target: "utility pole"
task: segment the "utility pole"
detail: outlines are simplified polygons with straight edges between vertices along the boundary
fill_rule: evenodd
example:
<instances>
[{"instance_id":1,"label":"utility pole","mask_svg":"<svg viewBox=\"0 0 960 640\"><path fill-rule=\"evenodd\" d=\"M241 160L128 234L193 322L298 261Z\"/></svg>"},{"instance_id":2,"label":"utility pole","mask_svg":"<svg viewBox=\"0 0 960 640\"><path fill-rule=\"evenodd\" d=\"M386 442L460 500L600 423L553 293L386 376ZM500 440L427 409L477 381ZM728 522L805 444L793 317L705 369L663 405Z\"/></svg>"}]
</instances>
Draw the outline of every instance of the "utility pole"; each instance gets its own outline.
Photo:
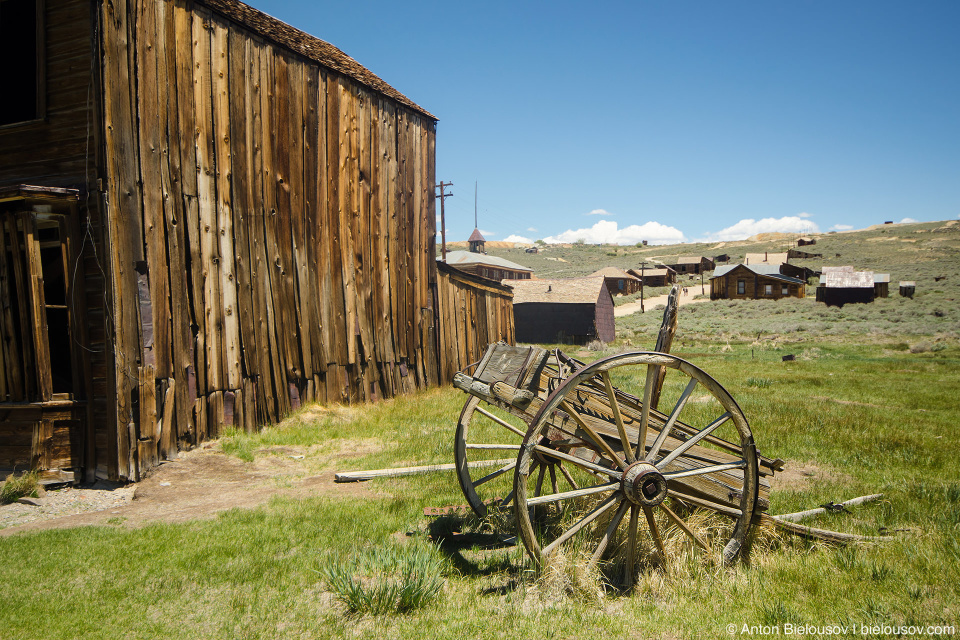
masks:
<instances>
[{"instance_id":1,"label":"utility pole","mask_svg":"<svg viewBox=\"0 0 960 640\"><path fill-rule=\"evenodd\" d=\"M435 189L439 189L439 193L435 197L441 200L441 225L442 261L446 262L445 227L445 217L444 206L445 198L454 195L451 193L446 193L444 188L453 186L453 183L446 183L442 182L435 186Z\"/></svg>"}]
</instances>

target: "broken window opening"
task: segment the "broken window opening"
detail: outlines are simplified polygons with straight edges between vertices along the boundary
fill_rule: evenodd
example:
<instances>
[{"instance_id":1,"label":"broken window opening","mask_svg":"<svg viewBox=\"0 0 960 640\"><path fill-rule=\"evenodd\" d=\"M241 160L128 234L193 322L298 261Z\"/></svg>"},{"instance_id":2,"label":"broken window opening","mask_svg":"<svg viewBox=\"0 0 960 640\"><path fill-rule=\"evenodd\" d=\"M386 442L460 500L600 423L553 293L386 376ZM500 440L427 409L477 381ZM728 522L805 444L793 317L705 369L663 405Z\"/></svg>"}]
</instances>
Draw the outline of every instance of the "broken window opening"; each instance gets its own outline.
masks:
<instances>
[{"instance_id":1,"label":"broken window opening","mask_svg":"<svg viewBox=\"0 0 960 640\"><path fill-rule=\"evenodd\" d=\"M42 56L43 40L42 0L0 0L0 59L4 60L5 82L4 98L0 103L0 126L40 120L43 116L43 60Z\"/></svg>"}]
</instances>

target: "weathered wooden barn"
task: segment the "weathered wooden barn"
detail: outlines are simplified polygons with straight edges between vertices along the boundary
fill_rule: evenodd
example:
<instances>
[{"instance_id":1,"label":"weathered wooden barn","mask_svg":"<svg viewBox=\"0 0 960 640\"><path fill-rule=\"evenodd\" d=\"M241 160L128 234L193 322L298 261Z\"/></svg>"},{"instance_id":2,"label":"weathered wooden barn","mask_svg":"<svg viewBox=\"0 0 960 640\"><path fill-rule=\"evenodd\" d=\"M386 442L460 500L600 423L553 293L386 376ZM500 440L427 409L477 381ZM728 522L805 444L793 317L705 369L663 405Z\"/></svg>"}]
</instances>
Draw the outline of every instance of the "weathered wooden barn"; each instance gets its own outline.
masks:
<instances>
[{"instance_id":1,"label":"weathered wooden barn","mask_svg":"<svg viewBox=\"0 0 960 640\"><path fill-rule=\"evenodd\" d=\"M532 277L533 270L529 268L499 257L470 251L455 251L447 253L447 264L454 266L461 271L474 274L491 280L500 281L506 279L528 279Z\"/></svg>"},{"instance_id":2,"label":"weathered wooden barn","mask_svg":"<svg viewBox=\"0 0 960 640\"><path fill-rule=\"evenodd\" d=\"M613 300L601 276L580 278L540 280L506 280L502 283L511 286L514 291L513 304L516 341L527 343L562 343L585 344L596 339L606 342L614 341L616 332Z\"/></svg>"},{"instance_id":3,"label":"weathered wooden barn","mask_svg":"<svg viewBox=\"0 0 960 640\"><path fill-rule=\"evenodd\" d=\"M437 332L434 185L436 118L339 50L235 0L3 0L1 30L8 65L0 124L0 469L35 467L58 479L137 479L163 459L216 434L223 424L249 429L280 418L306 400L345 402L388 396L437 383L440 342Z\"/></svg>"},{"instance_id":4,"label":"weathered wooden barn","mask_svg":"<svg viewBox=\"0 0 960 640\"><path fill-rule=\"evenodd\" d=\"M669 267L663 266L664 267L640 269L628 269L626 272L641 280L644 286L652 286L656 287L669 286L676 282L677 273Z\"/></svg>"},{"instance_id":5,"label":"weathered wooden barn","mask_svg":"<svg viewBox=\"0 0 960 640\"><path fill-rule=\"evenodd\" d=\"M441 345L439 366L441 382L449 382L457 372L480 360L489 344L501 341L511 344L516 342L512 305L514 292L510 287L480 276L462 271L446 263L438 262L438 307L440 320L439 339Z\"/></svg>"},{"instance_id":6,"label":"weathered wooden barn","mask_svg":"<svg viewBox=\"0 0 960 640\"><path fill-rule=\"evenodd\" d=\"M738 264L718 267L710 279L712 300L721 299L779 299L785 297L805 298L805 281L781 274L778 265L763 264L753 265Z\"/></svg>"},{"instance_id":7,"label":"weathered wooden barn","mask_svg":"<svg viewBox=\"0 0 960 640\"><path fill-rule=\"evenodd\" d=\"M641 287L641 283L639 279L623 270L615 267L606 267L591 274L587 277L603 277L606 285L612 296L621 295L630 295L640 291Z\"/></svg>"}]
</instances>

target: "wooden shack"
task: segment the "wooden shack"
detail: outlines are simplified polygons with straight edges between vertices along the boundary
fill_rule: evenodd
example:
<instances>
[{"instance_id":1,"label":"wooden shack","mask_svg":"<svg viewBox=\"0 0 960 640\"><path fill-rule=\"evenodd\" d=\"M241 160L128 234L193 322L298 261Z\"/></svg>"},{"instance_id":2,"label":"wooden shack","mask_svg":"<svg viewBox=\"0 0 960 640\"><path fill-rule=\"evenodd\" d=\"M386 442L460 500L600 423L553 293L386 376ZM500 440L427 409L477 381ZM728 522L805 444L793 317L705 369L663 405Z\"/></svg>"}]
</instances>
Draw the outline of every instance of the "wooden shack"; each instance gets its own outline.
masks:
<instances>
[{"instance_id":1,"label":"wooden shack","mask_svg":"<svg viewBox=\"0 0 960 640\"><path fill-rule=\"evenodd\" d=\"M641 284L640 279L619 268L613 267L606 267L593 273L588 277L600 277L604 278L605 283L612 296L621 295L629 295L639 292L641 288Z\"/></svg>"},{"instance_id":2,"label":"wooden shack","mask_svg":"<svg viewBox=\"0 0 960 640\"><path fill-rule=\"evenodd\" d=\"M628 269L627 273L641 280L644 286L660 287L669 286L676 282L677 273L671 268L663 265L663 267L638 269Z\"/></svg>"},{"instance_id":3,"label":"wooden shack","mask_svg":"<svg viewBox=\"0 0 960 640\"><path fill-rule=\"evenodd\" d=\"M712 300L723 299L777 299L788 297L805 298L805 281L781 274L778 265L739 265L727 265L717 268L710 280Z\"/></svg>"},{"instance_id":4,"label":"wooden shack","mask_svg":"<svg viewBox=\"0 0 960 640\"><path fill-rule=\"evenodd\" d=\"M816 291L816 300L831 306L842 306L849 303L869 303L874 301L876 293L873 271L855 271L851 265L842 267L823 267L819 285Z\"/></svg>"},{"instance_id":5,"label":"wooden shack","mask_svg":"<svg viewBox=\"0 0 960 640\"><path fill-rule=\"evenodd\" d=\"M890 274L874 273L874 290L875 298L885 298L889 297L889 292Z\"/></svg>"},{"instance_id":6,"label":"wooden shack","mask_svg":"<svg viewBox=\"0 0 960 640\"><path fill-rule=\"evenodd\" d=\"M346 402L390 396L438 382L434 186L436 118L338 49L234 0L3 0L3 46L18 54L18 72L7 74L0 126L0 469L40 468L51 479L137 479L162 460L217 434L224 424L248 429L277 420L306 400Z\"/></svg>"},{"instance_id":7,"label":"wooden shack","mask_svg":"<svg viewBox=\"0 0 960 640\"><path fill-rule=\"evenodd\" d=\"M705 256L679 256L676 262L668 265L672 269L679 274L700 274L715 269L715 263L713 259Z\"/></svg>"},{"instance_id":8,"label":"wooden shack","mask_svg":"<svg viewBox=\"0 0 960 640\"><path fill-rule=\"evenodd\" d=\"M606 342L612 342L616 337L613 299L602 277L541 280L506 280L502 283L510 286L514 289L513 308L517 342L532 343L562 343L585 344L596 339Z\"/></svg>"},{"instance_id":9,"label":"wooden shack","mask_svg":"<svg viewBox=\"0 0 960 640\"><path fill-rule=\"evenodd\" d=\"M533 273L531 269L500 257L468 251L455 251L447 253L447 264L454 266L461 271L476 275L499 282L505 279L530 279Z\"/></svg>"}]
</instances>

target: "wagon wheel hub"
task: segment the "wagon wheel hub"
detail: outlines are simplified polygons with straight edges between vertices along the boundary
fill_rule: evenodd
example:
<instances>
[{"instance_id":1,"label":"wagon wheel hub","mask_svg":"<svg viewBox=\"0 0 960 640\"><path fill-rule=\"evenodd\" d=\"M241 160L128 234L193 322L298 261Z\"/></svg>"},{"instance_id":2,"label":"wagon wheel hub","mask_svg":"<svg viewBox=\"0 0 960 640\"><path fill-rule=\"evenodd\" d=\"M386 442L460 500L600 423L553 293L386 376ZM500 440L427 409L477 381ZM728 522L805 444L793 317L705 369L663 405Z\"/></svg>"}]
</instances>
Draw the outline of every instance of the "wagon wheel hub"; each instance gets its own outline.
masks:
<instances>
[{"instance_id":1,"label":"wagon wheel hub","mask_svg":"<svg viewBox=\"0 0 960 640\"><path fill-rule=\"evenodd\" d=\"M634 504L651 507L661 504L667 498L667 483L664 477L653 465L641 461L631 465L624 471L621 482L621 488L626 498Z\"/></svg>"}]
</instances>

